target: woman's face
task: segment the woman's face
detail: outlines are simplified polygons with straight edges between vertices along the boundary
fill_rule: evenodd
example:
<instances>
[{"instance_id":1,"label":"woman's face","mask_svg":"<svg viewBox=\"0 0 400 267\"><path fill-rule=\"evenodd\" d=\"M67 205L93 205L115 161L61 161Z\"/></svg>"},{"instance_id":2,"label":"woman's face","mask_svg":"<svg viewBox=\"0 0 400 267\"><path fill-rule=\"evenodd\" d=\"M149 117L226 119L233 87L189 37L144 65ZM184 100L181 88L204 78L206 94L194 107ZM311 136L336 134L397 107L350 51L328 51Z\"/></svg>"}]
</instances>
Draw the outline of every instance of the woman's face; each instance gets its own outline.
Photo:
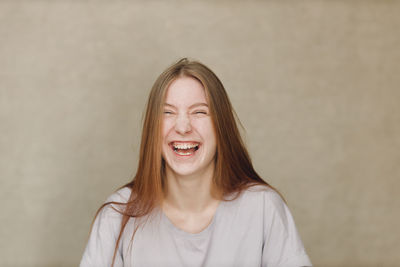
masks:
<instances>
[{"instance_id":1,"label":"woman's face","mask_svg":"<svg viewBox=\"0 0 400 267\"><path fill-rule=\"evenodd\" d=\"M164 106L163 123L162 129L163 139L162 154L166 164L166 168L178 175L184 176L185 175L202 174L210 168L214 168L214 159L216 151L216 138L204 89L201 83L195 79L190 77L180 77L173 81L167 90Z\"/></svg>"}]
</instances>

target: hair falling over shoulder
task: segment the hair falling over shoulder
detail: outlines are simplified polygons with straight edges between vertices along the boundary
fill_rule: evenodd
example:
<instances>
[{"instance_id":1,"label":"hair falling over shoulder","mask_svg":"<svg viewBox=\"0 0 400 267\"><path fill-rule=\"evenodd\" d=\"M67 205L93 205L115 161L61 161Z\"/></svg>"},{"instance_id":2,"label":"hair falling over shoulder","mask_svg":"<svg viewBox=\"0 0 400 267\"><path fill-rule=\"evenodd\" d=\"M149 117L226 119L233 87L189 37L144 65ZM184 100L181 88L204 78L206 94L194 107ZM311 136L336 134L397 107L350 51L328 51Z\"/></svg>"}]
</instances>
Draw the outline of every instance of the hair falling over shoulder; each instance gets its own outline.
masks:
<instances>
[{"instance_id":1,"label":"hair falling over shoulder","mask_svg":"<svg viewBox=\"0 0 400 267\"><path fill-rule=\"evenodd\" d=\"M176 78L187 76L198 80L204 87L209 106L217 141L212 193L214 197L221 199L230 194L236 193L235 198L239 196L242 191L255 184L261 184L273 188L260 177L254 169L247 150L241 137L237 124L238 120L227 94L220 80L210 69L200 62L183 58L166 69L157 79L152 88L147 102L142 131L138 166L136 174L131 182L123 186L131 188L131 194L127 203L109 202L103 204L97 212L96 216L102 208L109 204L121 205L122 209L115 209L122 214L121 228L116 243L112 263L113 267L119 244L126 225L131 217L138 218L148 215L161 204L165 193L164 178L165 165L162 156L162 136L161 132L163 108L164 101L168 87ZM131 239L137 230L137 225Z\"/></svg>"}]
</instances>

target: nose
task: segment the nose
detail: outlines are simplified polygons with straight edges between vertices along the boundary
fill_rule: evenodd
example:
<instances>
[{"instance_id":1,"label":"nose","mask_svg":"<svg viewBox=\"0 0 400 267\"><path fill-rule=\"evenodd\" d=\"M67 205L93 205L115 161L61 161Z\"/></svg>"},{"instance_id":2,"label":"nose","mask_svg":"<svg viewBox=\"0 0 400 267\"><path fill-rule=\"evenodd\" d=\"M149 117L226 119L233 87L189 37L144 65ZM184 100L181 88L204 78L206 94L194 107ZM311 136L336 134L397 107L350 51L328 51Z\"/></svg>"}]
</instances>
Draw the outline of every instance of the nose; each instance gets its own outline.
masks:
<instances>
[{"instance_id":1,"label":"nose","mask_svg":"<svg viewBox=\"0 0 400 267\"><path fill-rule=\"evenodd\" d=\"M186 134L187 133L191 132L192 129L191 126L190 118L186 115L180 115L176 120L175 127L175 131L182 135Z\"/></svg>"}]
</instances>

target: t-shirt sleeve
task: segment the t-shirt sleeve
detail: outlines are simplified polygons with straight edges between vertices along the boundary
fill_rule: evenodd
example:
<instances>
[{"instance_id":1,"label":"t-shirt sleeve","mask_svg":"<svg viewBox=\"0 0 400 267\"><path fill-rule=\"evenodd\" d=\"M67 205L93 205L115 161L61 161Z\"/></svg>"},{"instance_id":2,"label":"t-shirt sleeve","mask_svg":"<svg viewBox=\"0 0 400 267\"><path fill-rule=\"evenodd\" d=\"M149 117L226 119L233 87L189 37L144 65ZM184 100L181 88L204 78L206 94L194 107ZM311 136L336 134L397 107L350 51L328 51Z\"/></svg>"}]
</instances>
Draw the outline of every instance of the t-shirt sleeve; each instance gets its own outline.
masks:
<instances>
[{"instance_id":1,"label":"t-shirt sleeve","mask_svg":"<svg viewBox=\"0 0 400 267\"><path fill-rule=\"evenodd\" d=\"M121 225L122 215L113 208L122 209L117 205L109 204L101 210L96 218L91 231L89 239L80 263L80 267L107 267L111 266L113 256ZM110 196L105 202L126 202L129 195L128 188L123 188ZM123 262L121 254L121 248L119 247L116 254L114 267L118 267L123 266Z\"/></svg>"},{"instance_id":2,"label":"t-shirt sleeve","mask_svg":"<svg viewBox=\"0 0 400 267\"><path fill-rule=\"evenodd\" d=\"M262 258L262 267L291 267L312 266L309 258L305 251L304 247L297 230L292 216L287 206L278 193L270 189L264 192L264 240Z\"/></svg>"}]
</instances>

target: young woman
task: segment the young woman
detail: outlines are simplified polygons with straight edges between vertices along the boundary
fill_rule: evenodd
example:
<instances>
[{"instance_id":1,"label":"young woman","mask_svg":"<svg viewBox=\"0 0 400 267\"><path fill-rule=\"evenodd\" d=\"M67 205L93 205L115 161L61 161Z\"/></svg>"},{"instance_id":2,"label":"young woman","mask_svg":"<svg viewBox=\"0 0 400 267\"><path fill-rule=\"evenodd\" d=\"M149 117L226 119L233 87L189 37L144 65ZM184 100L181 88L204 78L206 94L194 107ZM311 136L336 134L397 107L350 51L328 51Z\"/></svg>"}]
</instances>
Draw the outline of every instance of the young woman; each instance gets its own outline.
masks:
<instances>
[{"instance_id":1,"label":"young woman","mask_svg":"<svg viewBox=\"0 0 400 267\"><path fill-rule=\"evenodd\" d=\"M277 191L259 177L253 168L250 158L239 133L232 107L222 83L211 70L199 62L182 59L164 71L157 79L150 93L143 128L138 168L134 179L109 197L108 201L100 208L95 218L88 243L81 262L80 267L121 266L148 267L158 266L163 267L223 267L227 266L250 267L262 266L283 267L311 266L289 210Z\"/></svg>"}]
</instances>

